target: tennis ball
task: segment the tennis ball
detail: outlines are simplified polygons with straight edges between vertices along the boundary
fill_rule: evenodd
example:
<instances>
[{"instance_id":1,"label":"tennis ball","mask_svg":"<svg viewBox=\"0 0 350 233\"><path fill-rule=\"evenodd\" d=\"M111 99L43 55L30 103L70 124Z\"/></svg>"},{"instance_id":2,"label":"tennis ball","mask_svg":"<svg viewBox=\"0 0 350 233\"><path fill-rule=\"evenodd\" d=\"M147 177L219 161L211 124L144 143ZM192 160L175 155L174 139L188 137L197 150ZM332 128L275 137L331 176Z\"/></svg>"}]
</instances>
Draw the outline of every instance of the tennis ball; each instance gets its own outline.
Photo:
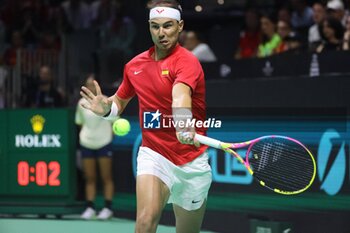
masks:
<instances>
[{"instance_id":1,"label":"tennis ball","mask_svg":"<svg viewBox=\"0 0 350 233\"><path fill-rule=\"evenodd\" d=\"M128 120L123 118L118 118L113 124L113 131L115 135L120 136L124 136L128 134L130 130L130 124Z\"/></svg>"}]
</instances>

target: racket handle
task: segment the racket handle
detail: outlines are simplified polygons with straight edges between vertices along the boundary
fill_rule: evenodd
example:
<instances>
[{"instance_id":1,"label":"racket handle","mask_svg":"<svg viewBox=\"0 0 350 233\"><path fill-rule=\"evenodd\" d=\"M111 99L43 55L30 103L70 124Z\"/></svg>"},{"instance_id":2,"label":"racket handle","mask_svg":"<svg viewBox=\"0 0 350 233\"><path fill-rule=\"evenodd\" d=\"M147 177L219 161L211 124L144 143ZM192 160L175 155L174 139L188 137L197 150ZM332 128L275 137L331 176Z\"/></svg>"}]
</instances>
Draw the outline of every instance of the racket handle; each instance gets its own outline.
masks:
<instances>
[{"instance_id":1,"label":"racket handle","mask_svg":"<svg viewBox=\"0 0 350 233\"><path fill-rule=\"evenodd\" d=\"M195 137L196 140L202 144L207 145L209 146L217 149L221 149L221 144L222 142L218 140L205 136L198 134L196 134Z\"/></svg>"}]
</instances>

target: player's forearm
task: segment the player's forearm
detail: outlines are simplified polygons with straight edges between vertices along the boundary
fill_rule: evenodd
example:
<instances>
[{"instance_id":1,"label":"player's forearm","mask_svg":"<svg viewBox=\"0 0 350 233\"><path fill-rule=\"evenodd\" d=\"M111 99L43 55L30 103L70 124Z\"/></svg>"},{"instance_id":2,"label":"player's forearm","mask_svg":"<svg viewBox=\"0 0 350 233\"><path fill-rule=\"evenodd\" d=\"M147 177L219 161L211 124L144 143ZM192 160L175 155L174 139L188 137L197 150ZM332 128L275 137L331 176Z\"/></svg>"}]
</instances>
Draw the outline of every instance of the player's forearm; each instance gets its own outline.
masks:
<instances>
[{"instance_id":1,"label":"player's forearm","mask_svg":"<svg viewBox=\"0 0 350 233\"><path fill-rule=\"evenodd\" d=\"M185 126L187 121L192 119L192 101L191 90L187 85L183 84L176 84L173 88L173 98L172 107L173 119L175 123L177 131L183 130L187 131L189 127Z\"/></svg>"},{"instance_id":2,"label":"player's forearm","mask_svg":"<svg viewBox=\"0 0 350 233\"><path fill-rule=\"evenodd\" d=\"M186 85L181 83L174 85L172 92L172 108L186 108L191 109L192 107L192 102L191 89Z\"/></svg>"}]
</instances>

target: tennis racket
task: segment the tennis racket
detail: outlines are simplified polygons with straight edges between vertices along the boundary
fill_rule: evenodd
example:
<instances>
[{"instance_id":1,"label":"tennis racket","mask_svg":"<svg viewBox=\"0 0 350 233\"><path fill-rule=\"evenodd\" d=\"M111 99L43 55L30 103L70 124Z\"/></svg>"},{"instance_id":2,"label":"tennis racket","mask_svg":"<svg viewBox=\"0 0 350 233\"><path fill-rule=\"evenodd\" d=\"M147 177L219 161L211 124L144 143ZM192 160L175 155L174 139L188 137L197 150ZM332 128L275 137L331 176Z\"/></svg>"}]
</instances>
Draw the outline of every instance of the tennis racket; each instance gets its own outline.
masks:
<instances>
[{"instance_id":1,"label":"tennis racket","mask_svg":"<svg viewBox=\"0 0 350 233\"><path fill-rule=\"evenodd\" d=\"M316 165L315 160L311 152L300 142L292 138L284 136L274 135L260 137L249 141L237 143L227 143L202 135L196 134L195 139L197 140L202 144L225 151L236 157L247 169L252 176L263 186L279 194L289 195L298 194L308 189L314 181L316 173ZM244 159L233 149L248 148Z\"/></svg>"}]
</instances>

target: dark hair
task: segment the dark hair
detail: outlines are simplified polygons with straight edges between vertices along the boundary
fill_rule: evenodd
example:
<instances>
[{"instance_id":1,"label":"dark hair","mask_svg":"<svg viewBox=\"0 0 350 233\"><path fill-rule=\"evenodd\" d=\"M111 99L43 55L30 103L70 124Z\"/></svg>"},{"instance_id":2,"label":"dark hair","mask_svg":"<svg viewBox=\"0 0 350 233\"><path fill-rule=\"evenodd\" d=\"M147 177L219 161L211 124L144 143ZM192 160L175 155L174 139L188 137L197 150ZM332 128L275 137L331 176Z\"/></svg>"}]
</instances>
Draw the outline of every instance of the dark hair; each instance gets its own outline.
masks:
<instances>
[{"instance_id":1,"label":"dark hair","mask_svg":"<svg viewBox=\"0 0 350 233\"><path fill-rule=\"evenodd\" d=\"M338 20L332 17L329 17L323 21L321 25L322 25L322 33L323 31L323 26L326 21L331 29L332 28L334 30L335 36L337 39L342 40L343 38L344 32L344 28L341 22ZM323 33L321 35L325 36L323 34ZM327 41L327 38L323 38L326 39Z\"/></svg>"},{"instance_id":2,"label":"dark hair","mask_svg":"<svg viewBox=\"0 0 350 233\"><path fill-rule=\"evenodd\" d=\"M314 2L312 6L316 5L320 5L321 6L325 9L327 8L327 6L325 2L321 1L319 2Z\"/></svg>"},{"instance_id":3,"label":"dark hair","mask_svg":"<svg viewBox=\"0 0 350 233\"><path fill-rule=\"evenodd\" d=\"M265 18L269 19L272 23L276 25L278 21L278 18L276 12L266 12L262 13L260 18Z\"/></svg>"},{"instance_id":4,"label":"dark hair","mask_svg":"<svg viewBox=\"0 0 350 233\"><path fill-rule=\"evenodd\" d=\"M275 28L275 33L277 30L277 16L275 12L272 12L268 13L263 13L260 19L265 18L266 18L271 22L274 24ZM266 44L271 38L268 38L263 32L262 34L262 38L261 40L262 44Z\"/></svg>"},{"instance_id":5,"label":"dark hair","mask_svg":"<svg viewBox=\"0 0 350 233\"><path fill-rule=\"evenodd\" d=\"M150 0L148 3L148 8L151 9L158 6L170 7L179 10L181 12L182 12L182 8L180 4L177 0Z\"/></svg>"}]
</instances>

